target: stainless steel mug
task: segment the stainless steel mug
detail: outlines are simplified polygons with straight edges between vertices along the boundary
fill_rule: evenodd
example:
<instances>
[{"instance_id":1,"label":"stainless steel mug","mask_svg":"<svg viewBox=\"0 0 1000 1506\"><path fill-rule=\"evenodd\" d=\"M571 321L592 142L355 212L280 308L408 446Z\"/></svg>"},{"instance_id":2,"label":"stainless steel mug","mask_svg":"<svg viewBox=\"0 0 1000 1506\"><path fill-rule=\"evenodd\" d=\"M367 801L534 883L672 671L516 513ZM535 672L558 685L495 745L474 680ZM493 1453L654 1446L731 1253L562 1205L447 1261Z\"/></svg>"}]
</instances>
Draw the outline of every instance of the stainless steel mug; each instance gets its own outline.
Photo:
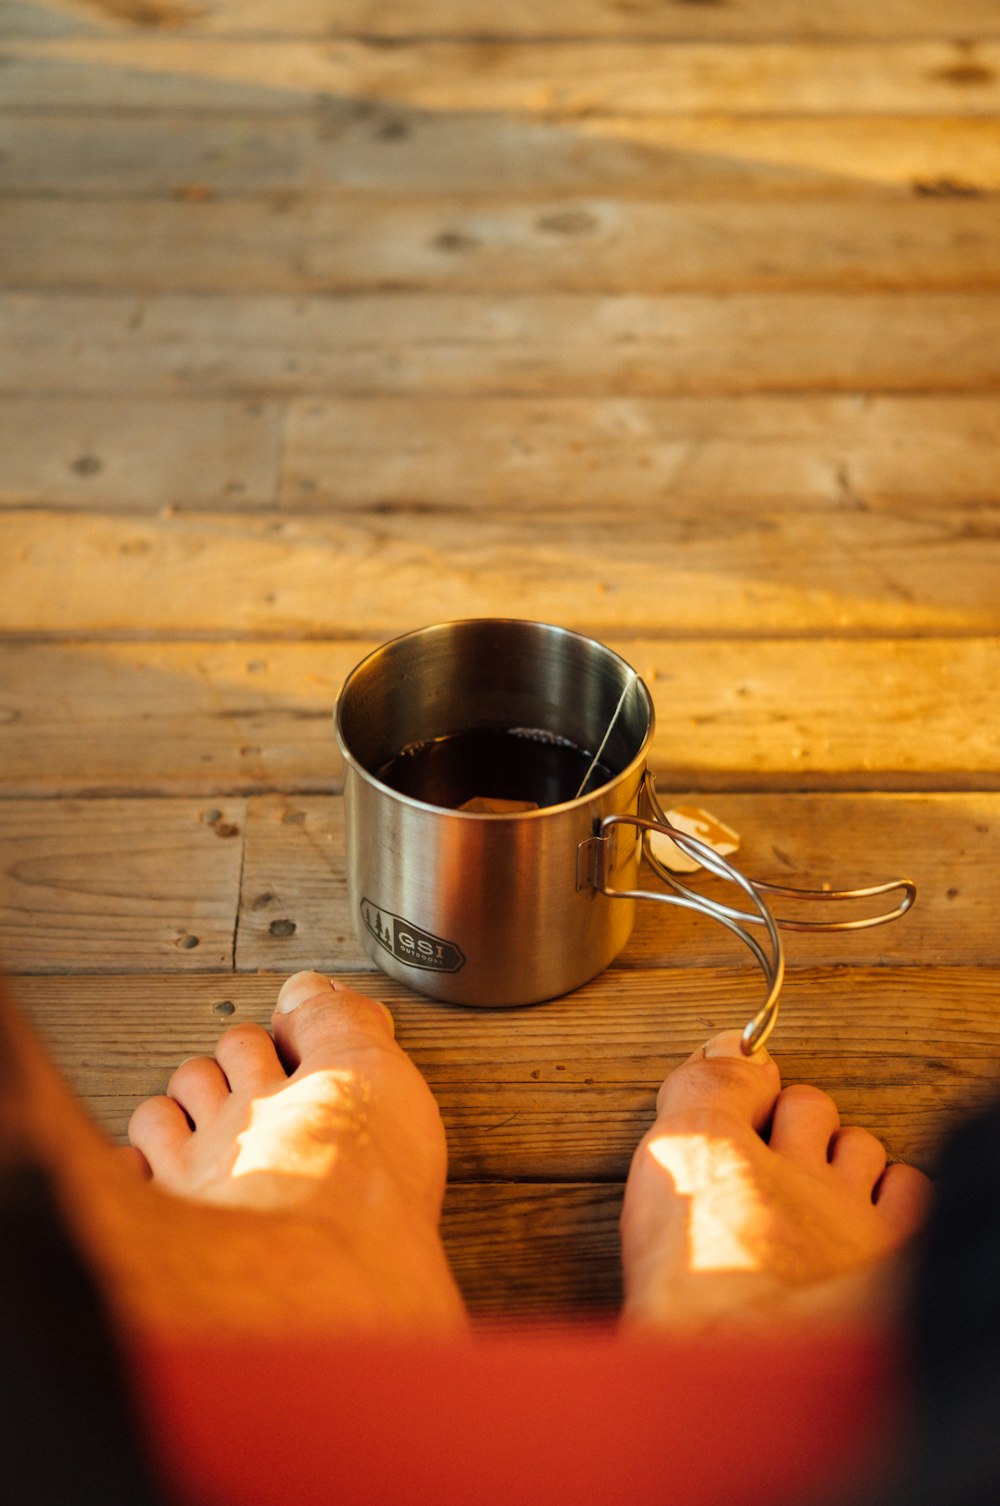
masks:
<instances>
[{"instance_id":1,"label":"stainless steel mug","mask_svg":"<svg viewBox=\"0 0 1000 1506\"><path fill-rule=\"evenodd\" d=\"M767 980L767 997L744 1033L744 1050L756 1050L773 1027L784 968L777 924L760 892L795 892L752 883L709 848L671 826L660 808L646 760L654 729L653 698L635 670L612 649L564 628L525 620L475 619L432 625L389 642L364 659L347 677L336 708L336 735L344 759L348 895L356 930L368 956L386 973L420 992L456 1004L499 1007L534 1003L574 990L603 970L623 948L632 930L637 900L646 898L704 911L736 933L753 952ZM388 779L399 758L452 739L495 731L578 749L581 777L552 804L516 809L487 798L461 810L407 793ZM652 858L646 840L655 831L663 832L708 870L737 884L751 904L749 912L709 900L686 887ZM823 900L904 889L904 899L894 912L861 921L812 923L820 929L876 924L902 913L912 903L913 885L901 880L840 896L822 891ZM637 888L643 849L672 892L650 892ZM750 924L764 926L766 943L749 934Z\"/></svg>"}]
</instances>

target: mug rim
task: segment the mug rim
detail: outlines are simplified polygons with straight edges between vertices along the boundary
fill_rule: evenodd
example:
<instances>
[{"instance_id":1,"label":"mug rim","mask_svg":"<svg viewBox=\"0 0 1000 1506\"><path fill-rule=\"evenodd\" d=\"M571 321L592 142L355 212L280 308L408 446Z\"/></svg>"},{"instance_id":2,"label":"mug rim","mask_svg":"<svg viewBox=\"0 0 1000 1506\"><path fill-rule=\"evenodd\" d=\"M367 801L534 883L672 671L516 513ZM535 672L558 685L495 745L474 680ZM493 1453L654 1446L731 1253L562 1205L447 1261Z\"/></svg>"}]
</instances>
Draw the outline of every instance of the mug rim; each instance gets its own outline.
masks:
<instances>
[{"instance_id":1,"label":"mug rim","mask_svg":"<svg viewBox=\"0 0 1000 1506\"><path fill-rule=\"evenodd\" d=\"M360 777L404 805L439 816L474 822L516 822L541 819L576 808L581 809L597 797L605 797L633 774L637 767L646 767L648 750L655 730L655 708L651 692L640 674L621 654L598 639L577 630L535 619L491 616L436 621L394 636L376 647L355 664L344 679L334 711L334 727L337 744L346 764ZM599 650L623 668L629 678L626 687L636 685L646 707L646 725L638 748L625 766L609 779L592 789L569 800L525 811L505 812L468 811L435 804L405 793L384 782L350 749L343 727L342 711L344 698L352 683L376 658L411 641L465 628L472 629L486 626L508 627L541 630Z\"/></svg>"}]
</instances>

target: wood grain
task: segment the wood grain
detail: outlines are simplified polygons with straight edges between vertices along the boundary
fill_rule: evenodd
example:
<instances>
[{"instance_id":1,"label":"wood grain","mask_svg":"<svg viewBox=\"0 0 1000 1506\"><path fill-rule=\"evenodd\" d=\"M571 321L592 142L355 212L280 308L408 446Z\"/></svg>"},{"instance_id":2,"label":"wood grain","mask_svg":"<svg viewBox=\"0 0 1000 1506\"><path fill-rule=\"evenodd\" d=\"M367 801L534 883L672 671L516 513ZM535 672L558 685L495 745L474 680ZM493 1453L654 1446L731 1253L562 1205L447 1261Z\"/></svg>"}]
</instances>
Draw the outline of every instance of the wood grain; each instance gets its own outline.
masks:
<instances>
[{"instance_id":1,"label":"wood grain","mask_svg":"<svg viewBox=\"0 0 1000 1506\"><path fill-rule=\"evenodd\" d=\"M889 507L966 510L969 525L1000 499L1000 404L989 394L697 398L321 397L238 401L191 397L105 399L84 394L54 398L0 397L0 429L4 437L0 505L136 511L281 508L301 512L372 508L378 515L419 510L429 528L436 512L540 507L557 512L602 509L621 497L643 512L697 504L756 517L763 508Z\"/></svg>"},{"instance_id":2,"label":"wood grain","mask_svg":"<svg viewBox=\"0 0 1000 1506\"><path fill-rule=\"evenodd\" d=\"M375 195L480 197L487 182L500 210L505 199L582 193L611 195L624 206L637 197L708 199L749 195L760 203L777 196L801 202L812 195L868 199L889 195L940 198L950 205L1000 188L999 120L951 113L919 117L885 113L736 116L728 108L706 113L636 116L593 113L571 120L500 114L431 114L395 101L360 102L329 96L262 117L225 94L211 93L192 115L131 105L127 124L100 98L54 111L46 93L52 78L40 71L34 95L22 97L14 113L0 114L5 151L0 161L0 191L60 196L74 204L80 197L168 195L203 207L219 195L255 196L262 207L255 234L267 233L272 216L300 207L302 194L321 204L350 190ZM461 131L461 151L454 150L456 124Z\"/></svg>"},{"instance_id":3,"label":"wood grain","mask_svg":"<svg viewBox=\"0 0 1000 1506\"><path fill-rule=\"evenodd\" d=\"M786 933L785 944L788 966L901 964L920 966L969 963L1000 966L990 857L1000 824L997 795L737 795L720 793L711 795L709 810L739 833L742 845L732 861L752 878L806 888L855 887L905 875L917 883L918 903L902 921L869 931L825 934ZM236 965L239 970L292 971L306 966L330 970L371 970L373 965L357 939L348 902L343 800L339 797L293 797L278 795L249 801ZM635 930L616 967L639 968L739 963L743 957L738 943L712 921L651 902L638 905ZM773 899L774 912L796 919L837 919L878 913L879 904L841 908ZM723 903L745 902L722 882L700 876L691 881L696 890ZM663 794L667 804L688 805L700 799L680 790ZM667 889L650 871L643 870L643 885L656 894Z\"/></svg>"},{"instance_id":4,"label":"wood grain","mask_svg":"<svg viewBox=\"0 0 1000 1506\"><path fill-rule=\"evenodd\" d=\"M0 802L0 955L4 969L46 972L175 970L179 973L216 970L232 965L245 816L244 802L229 800L210 807L192 802L103 801Z\"/></svg>"},{"instance_id":5,"label":"wood grain","mask_svg":"<svg viewBox=\"0 0 1000 1506\"><path fill-rule=\"evenodd\" d=\"M693 507L649 517L625 504L568 527L565 511L517 516L509 513L439 514L431 528L420 510L383 516L257 518L223 513L136 518L67 512L56 530L36 511L10 511L5 518L6 551L0 563L0 631L16 635L110 635L318 637L392 635L428 621L478 616L511 616L553 621L601 634L641 634L660 621L661 601L670 601L669 632L677 636L818 636L839 633L986 635L1000 628L997 534L987 517L868 510L847 504L825 513L793 509L742 519ZM795 566L795 559L811 560L808 573Z\"/></svg>"},{"instance_id":6,"label":"wood grain","mask_svg":"<svg viewBox=\"0 0 1000 1506\"><path fill-rule=\"evenodd\" d=\"M652 692L658 718L650 760L664 789L713 791L806 790L987 790L1000 788L1000 748L992 719L1000 639L870 638L661 640L610 633L603 638L642 673ZM8 643L0 659L4 757L0 764L0 788L8 795L182 794L208 796L235 791L333 792L340 788L343 767L333 741L332 713L345 676L380 640L330 641ZM406 627L422 625L433 616L430 606Z\"/></svg>"},{"instance_id":7,"label":"wood grain","mask_svg":"<svg viewBox=\"0 0 1000 1506\"><path fill-rule=\"evenodd\" d=\"M962 506L979 508L1000 498L1000 404L993 395L772 396L649 398L625 394L598 399L463 397L297 398L289 404L281 480L281 501L292 510L366 505L384 511L423 507L428 524L436 508L543 507L570 512L625 503L648 512L649 521L684 504L757 516L775 504L801 510L842 505L910 508L928 504L954 522Z\"/></svg>"},{"instance_id":8,"label":"wood grain","mask_svg":"<svg viewBox=\"0 0 1000 1506\"><path fill-rule=\"evenodd\" d=\"M477 1317L495 1319L534 1318L542 1311L549 1320L616 1315L621 1305L621 1269L618 1221L624 1188L614 1183L453 1183L447 1191L441 1229L452 1269L470 1312Z\"/></svg>"},{"instance_id":9,"label":"wood grain","mask_svg":"<svg viewBox=\"0 0 1000 1506\"><path fill-rule=\"evenodd\" d=\"M586 292L647 293L789 289L950 289L964 292L1000 286L996 249L1000 206L994 198L951 200L929 196L898 200L750 201L623 201L579 195L539 202L498 203L494 196L456 205L452 197L409 204L347 200L278 202L270 214L255 200L213 202L210 190L178 198L78 201L67 232L65 205L59 200L10 200L4 205L5 273L9 286L123 292L359 292L424 289L486 293ZM123 269L114 250L125 242L133 248Z\"/></svg>"},{"instance_id":10,"label":"wood grain","mask_svg":"<svg viewBox=\"0 0 1000 1506\"><path fill-rule=\"evenodd\" d=\"M43 35L96 28L124 31L138 27L227 36L251 34L312 36L351 35L401 37L467 34L488 37L642 37L688 38L693 33L730 39L794 33L804 37L938 36L942 30L940 9L934 0L892 0L876 8L860 7L851 0L832 0L819 11L803 9L798 0L773 0L765 12L746 2L727 6L721 15L712 7L691 16L686 10L639 2L626 6L611 0L576 0L571 9L555 0L509 0L501 11L486 0L426 0L417 10L402 0L340 0L333 16L326 0L214 0L209 7L192 0L160 0L155 6L135 0L49 0L44 9L17 7L4 30L11 35ZM949 28L957 35L992 35L998 26L991 0L954 0L948 11Z\"/></svg>"},{"instance_id":11,"label":"wood grain","mask_svg":"<svg viewBox=\"0 0 1000 1506\"><path fill-rule=\"evenodd\" d=\"M426 111L508 112L570 119L594 111L661 115L668 100L672 111L795 112L996 115L1000 89L1000 39L812 42L799 38L721 46L710 41L495 42L418 40L398 49L363 40L201 38L152 30L140 36L110 34L7 40L2 47L8 107L35 103L41 88L49 108L100 101L105 108L229 109L239 107L280 114L322 94L407 105Z\"/></svg>"},{"instance_id":12,"label":"wood grain","mask_svg":"<svg viewBox=\"0 0 1000 1506\"><path fill-rule=\"evenodd\" d=\"M157 510L164 507L263 506L273 504L277 489L285 415L280 405L254 401L155 399L141 403L127 397L98 401L85 396L48 399L0 398L0 431L3 435L4 460L0 482L0 503L44 507L73 506Z\"/></svg>"},{"instance_id":13,"label":"wood grain","mask_svg":"<svg viewBox=\"0 0 1000 1506\"><path fill-rule=\"evenodd\" d=\"M282 794L249 800L113 799L0 802L0 955L6 967L25 973L201 971L290 972L302 967L371 972L374 966L356 939L347 896L343 799ZM918 904L905 921L864 933L786 935L788 966L901 964L1000 966L1000 943L993 923L997 902L990 858L1000 818L997 795L719 795L712 795L710 809L742 835L736 865L755 878L802 887L856 886L905 875L917 882ZM651 902L638 905L635 932L615 966L630 969L741 964L745 956L730 936L709 920ZM801 920L878 914L879 903L843 909L774 900L774 911ZM700 876L693 886L710 898L733 903L724 883ZM688 805L702 796L665 791L668 803ZM642 883L654 893L665 893L663 883L646 871Z\"/></svg>"},{"instance_id":14,"label":"wood grain","mask_svg":"<svg viewBox=\"0 0 1000 1506\"><path fill-rule=\"evenodd\" d=\"M542 295L415 294L331 296L161 294L151 301L136 295L24 291L0 296L0 393L50 395L71 393L249 395L312 392L349 394L635 396L780 392L971 392L1000 384L1000 309L989 294L924 292L669 294L640 296L557 293Z\"/></svg>"}]
</instances>

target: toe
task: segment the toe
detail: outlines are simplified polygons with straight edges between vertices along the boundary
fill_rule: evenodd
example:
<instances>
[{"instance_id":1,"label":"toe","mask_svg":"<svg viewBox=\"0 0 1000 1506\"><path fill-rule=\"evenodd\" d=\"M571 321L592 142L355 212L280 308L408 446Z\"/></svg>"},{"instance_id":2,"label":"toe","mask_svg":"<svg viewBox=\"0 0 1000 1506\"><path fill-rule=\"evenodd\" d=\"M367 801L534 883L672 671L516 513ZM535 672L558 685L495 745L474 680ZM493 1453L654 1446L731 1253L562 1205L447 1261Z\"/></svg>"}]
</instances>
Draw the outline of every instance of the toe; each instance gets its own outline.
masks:
<instances>
[{"instance_id":1,"label":"toe","mask_svg":"<svg viewBox=\"0 0 1000 1506\"><path fill-rule=\"evenodd\" d=\"M219 1063L209 1057L194 1057L182 1062L172 1075L167 1086L167 1095L179 1103L196 1126L230 1097L229 1083Z\"/></svg>"},{"instance_id":2,"label":"toe","mask_svg":"<svg viewBox=\"0 0 1000 1506\"><path fill-rule=\"evenodd\" d=\"M255 1094L269 1090L285 1081L286 1075L271 1035L260 1025L248 1022L231 1028L223 1033L216 1044L215 1059L232 1092Z\"/></svg>"},{"instance_id":3,"label":"toe","mask_svg":"<svg viewBox=\"0 0 1000 1506\"><path fill-rule=\"evenodd\" d=\"M834 1132L830 1147L829 1158L832 1168L847 1182L870 1195L885 1170L887 1157L883 1144L867 1130L856 1126L846 1126Z\"/></svg>"},{"instance_id":4,"label":"toe","mask_svg":"<svg viewBox=\"0 0 1000 1506\"><path fill-rule=\"evenodd\" d=\"M317 973L303 972L288 979L280 992L272 1026L286 1064L292 1069L305 1062L318 1066L335 1063L342 1058L344 1051L368 1047L393 1048L394 1036L392 1017L385 1005Z\"/></svg>"},{"instance_id":5,"label":"toe","mask_svg":"<svg viewBox=\"0 0 1000 1506\"><path fill-rule=\"evenodd\" d=\"M183 1108L173 1099L163 1095L145 1100L133 1113L128 1128L129 1141L143 1156L154 1176L171 1162L190 1141L192 1133L191 1124Z\"/></svg>"},{"instance_id":6,"label":"toe","mask_svg":"<svg viewBox=\"0 0 1000 1506\"><path fill-rule=\"evenodd\" d=\"M796 1084L782 1091L775 1106L769 1141L772 1150L795 1163L813 1169L828 1164L832 1140L840 1126L839 1112L832 1098L820 1089L806 1084Z\"/></svg>"},{"instance_id":7,"label":"toe","mask_svg":"<svg viewBox=\"0 0 1000 1506\"><path fill-rule=\"evenodd\" d=\"M658 1092L657 1109L659 1118L693 1112L722 1112L737 1117L760 1132L767 1124L780 1088L780 1076L776 1065L763 1048L749 1058L740 1049L740 1031L727 1031L711 1040L671 1073Z\"/></svg>"},{"instance_id":8,"label":"toe","mask_svg":"<svg viewBox=\"0 0 1000 1506\"><path fill-rule=\"evenodd\" d=\"M902 1163L894 1163L888 1167L875 1188L874 1203L879 1212L901 1238L906 1238L917 1230L925 1220L932 1198L932 1185L928 1177L918 1170Z\"/></svg>"}]
</instances>

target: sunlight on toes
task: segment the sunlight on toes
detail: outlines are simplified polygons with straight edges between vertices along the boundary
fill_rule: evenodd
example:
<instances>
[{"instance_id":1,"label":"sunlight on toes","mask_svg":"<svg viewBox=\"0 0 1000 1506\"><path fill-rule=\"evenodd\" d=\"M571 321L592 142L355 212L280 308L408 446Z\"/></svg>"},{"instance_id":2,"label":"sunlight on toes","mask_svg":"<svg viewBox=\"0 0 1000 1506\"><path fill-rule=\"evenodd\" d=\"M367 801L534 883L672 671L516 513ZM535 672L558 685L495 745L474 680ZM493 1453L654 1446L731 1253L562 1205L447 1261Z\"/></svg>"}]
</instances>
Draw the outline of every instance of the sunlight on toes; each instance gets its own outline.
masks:
<instances>
[{"instance_id":1,"label":"sunlight on toes","mask_svg":"<svg viewBox=\"0 0 1000 1506\"><path fill-rule=\"evenodd\" d=\"M253 1100L249 1108L249 1126L237 1136L238 1150L231 1174L234 1179L257 1172L278 1172L318 1180L328 1176L339 1155L370 1143L367 1106L371 1093L370 1084L358 1082L353 1071L328 1068L290 1082L273 1095Z\"/></svg>"},{"instance_id":2,"label":"sunlight on toes","mask_svg":"<svg viewBox=\"0 0 1000 1506\"><path fill-rule=\"evenodd\" d=\"M740 1230L741 1218L732 1216L734 1208L748 1211L753 1205L753 1189L743 1160L726 1140L698 1133L676 1133L657 1136L649 1143L648 1150L654 1161L672 1178L676 1195L687 1199L686 1213L688 1246L687 1267L692 1272L729 1271L757 1271L760 1262Z\"/></svg>"}]
</instances>

